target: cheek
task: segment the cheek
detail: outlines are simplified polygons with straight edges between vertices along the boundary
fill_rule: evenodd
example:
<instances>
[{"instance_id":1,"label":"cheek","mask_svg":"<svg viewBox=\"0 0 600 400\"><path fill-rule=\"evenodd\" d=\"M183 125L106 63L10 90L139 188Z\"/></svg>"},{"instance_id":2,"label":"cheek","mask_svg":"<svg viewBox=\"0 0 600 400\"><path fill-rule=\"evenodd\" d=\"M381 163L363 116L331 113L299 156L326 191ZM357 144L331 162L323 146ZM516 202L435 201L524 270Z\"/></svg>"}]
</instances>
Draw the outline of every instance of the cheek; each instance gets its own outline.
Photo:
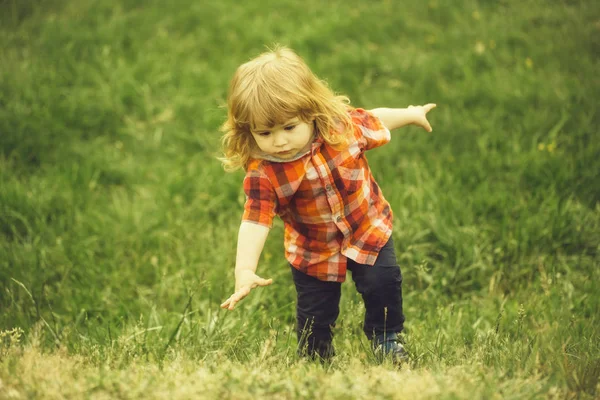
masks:
<instances>
[{"instance_id":1,"label":"cheek","mask_svg":"<svg viewBox=\"0 0 600 400\"><path fill-rule=\"evenodd\" d=\"M263 149L268 146L268 140L266 140L263 138L259 138L253 137L254 141L259 148L262 149Z\"/></svg>"},{"instance_id":2,"label":"cheek","mask_svg":"<svg viewBox=\"0 0 600 400\"><path fill-rule=\"evenodd\" d=\"M304 135L304 139L307 143L312 138L314 131L312 128L312 126L308 126L305 131Z\"/></svg>"}]
</instances>

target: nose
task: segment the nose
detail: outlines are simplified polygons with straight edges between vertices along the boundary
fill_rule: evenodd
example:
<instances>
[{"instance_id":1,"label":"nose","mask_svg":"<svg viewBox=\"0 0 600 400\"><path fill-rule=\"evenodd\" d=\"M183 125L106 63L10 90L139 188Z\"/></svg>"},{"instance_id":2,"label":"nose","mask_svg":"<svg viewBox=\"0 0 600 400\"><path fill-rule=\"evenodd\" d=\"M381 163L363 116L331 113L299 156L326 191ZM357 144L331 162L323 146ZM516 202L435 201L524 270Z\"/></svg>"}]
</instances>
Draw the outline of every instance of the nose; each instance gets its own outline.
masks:
<instances>
[{"instance_id":1,"label":"nose","mask_svg":"<svg viewBox=\"0 0 600 400\"><path fill-rule=\"evenodd\" d=\"M274 145L278 147L282 147L286 145L287 143L287 139L285 136L284 132L280 131L276 131L274 135Z\"/></svg>"}]
</instances>

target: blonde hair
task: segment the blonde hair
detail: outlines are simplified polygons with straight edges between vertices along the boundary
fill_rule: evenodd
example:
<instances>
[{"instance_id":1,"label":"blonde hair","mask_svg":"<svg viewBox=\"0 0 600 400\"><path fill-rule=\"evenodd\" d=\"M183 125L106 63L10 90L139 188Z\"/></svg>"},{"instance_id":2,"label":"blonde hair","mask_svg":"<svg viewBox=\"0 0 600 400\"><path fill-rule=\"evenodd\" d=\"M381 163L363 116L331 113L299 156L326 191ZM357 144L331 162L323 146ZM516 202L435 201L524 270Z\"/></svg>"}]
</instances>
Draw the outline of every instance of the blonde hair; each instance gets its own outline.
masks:
<instances>
[{"instance_id":1,"label":"blonde hair","mask_svg":"<svg viewBox=\"0 0 600 400\"><path fill-rule=\"evenodd\" d=\"M346 145L351 132L351 118L348 113L349 107L349 100L346 96L336 95L325 82L316 77L300 56L285 47L277 47L238 67L231 81L228 96L228 117L221 129L224 133L222 140L224 157L220 158L226 170L231 171L241 168L247 169L252 153L258 148L251 133L255 129L279 125L297 116L304 122L314 121L316 134L323 138L325 142L337 148Z\"/></svg>"}]
</instances>

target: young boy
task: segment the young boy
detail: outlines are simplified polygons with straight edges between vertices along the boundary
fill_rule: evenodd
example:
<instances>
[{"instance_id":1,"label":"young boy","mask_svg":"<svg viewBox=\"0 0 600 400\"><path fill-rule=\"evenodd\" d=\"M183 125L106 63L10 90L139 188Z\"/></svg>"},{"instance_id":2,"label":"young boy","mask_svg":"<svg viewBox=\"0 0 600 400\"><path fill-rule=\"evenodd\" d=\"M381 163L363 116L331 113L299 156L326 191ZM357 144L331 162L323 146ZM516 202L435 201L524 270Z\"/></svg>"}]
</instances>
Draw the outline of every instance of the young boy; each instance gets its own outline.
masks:
<instances>
[{"instance_id":1,"label":"young boy","mask_svg":"<svg viewBox=\"0 0 600 400\"><path fill-rule=\"evenodd\" d=\"M300 354L327 359L333 355L332 329L338 316L341 286L349 269L365 304L364 331L376 349L398 361L406 359L406 353L398 338L404 324L402 308L401 273L396 258L392 237L392 212L370 170L364 151L383 145L390 140L390 130L410 124L418 125L430 132L431 127L425 116L436 104L398 109L380 108L369 111L350 107L347 97L335 95L324 82L318 79L299 56L287 48L277 48L240 66L232 79L228 99L228 118L223 127L225 156L222 160L227 170L245 168L244 188L246 201L238 237L235 292L220 306L231 311L255 287L272 285L272 279L263 279L254 273L275 214L283 220L285 228L285 255L290 265L297 293L297 330Z\"/></svg>"}]
</instances>

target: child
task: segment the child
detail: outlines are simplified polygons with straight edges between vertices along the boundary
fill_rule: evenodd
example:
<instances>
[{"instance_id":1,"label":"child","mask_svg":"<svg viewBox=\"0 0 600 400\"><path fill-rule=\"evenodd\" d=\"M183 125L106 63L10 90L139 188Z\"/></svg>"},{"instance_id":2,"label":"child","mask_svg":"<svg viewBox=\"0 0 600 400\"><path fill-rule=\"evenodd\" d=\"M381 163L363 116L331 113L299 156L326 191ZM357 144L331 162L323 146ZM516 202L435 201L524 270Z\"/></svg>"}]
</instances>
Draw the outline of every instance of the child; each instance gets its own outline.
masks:
<instances>
[{"instance_id":1,"label":"child","mask_svg":"<svg viewBox=\"0 0 600 400\"><path fill-rule=\"evenodd\" d=\"M255 287L272 285L272 279L263 279L254 273L275 214L284 221L285 256L290 265L297 293L297 327L299 354L327 359L333 355L332 329L338 316L341 286L349 269L366 306L364 331L376 349L398 361L405 359L406 354L397 334L403 330L404 318L402 310L401 273L397 263L392 238L392 211L372 175L364 152L390 142L390 130L410 124L418 125L430 132L431 127L425 116L436 104L398 109L381 108L368 111L350 107L347 97L335 95L326 84L315 76L301 58L289 49L282 47L263 54L239 67L231 81L228 100L228 118L223 127L225 157L221 159L227 170L245 168L246 174L243 184L246 200L238 238L235 272L235 292L220 307L231 310Z\"/></svg>"}]
</instances>

